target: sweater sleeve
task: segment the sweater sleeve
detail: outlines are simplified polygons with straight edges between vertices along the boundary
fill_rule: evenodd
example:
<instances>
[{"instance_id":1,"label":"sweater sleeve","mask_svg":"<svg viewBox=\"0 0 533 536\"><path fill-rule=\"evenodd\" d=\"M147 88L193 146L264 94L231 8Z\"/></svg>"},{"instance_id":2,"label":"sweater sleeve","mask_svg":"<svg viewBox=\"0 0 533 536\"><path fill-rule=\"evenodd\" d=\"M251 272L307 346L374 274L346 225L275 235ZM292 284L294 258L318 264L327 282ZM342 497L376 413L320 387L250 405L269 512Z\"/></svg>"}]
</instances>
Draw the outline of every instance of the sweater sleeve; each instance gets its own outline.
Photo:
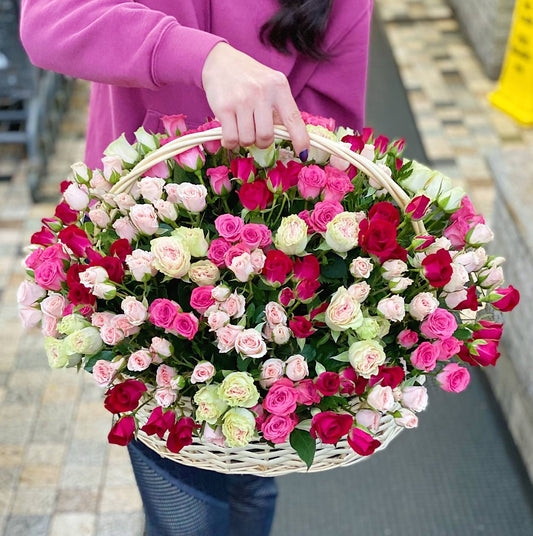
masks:
<instances>
[{"instance_id":1,"label":"sweater sleeve","mask_svg":"<svg viewBox=\"0 0 533 536\"><path fill-rule=\"evenodd\" d=\"M139 87L153 90L174 83L193 84L201 88L201 73L205 59L213 47L224 39L206 32L182 25L173 17L129 0L22 0L20 27L21 40L32 62L37 66L71 76L97 82L127 87Z\"/></svg>"}]
</instances>

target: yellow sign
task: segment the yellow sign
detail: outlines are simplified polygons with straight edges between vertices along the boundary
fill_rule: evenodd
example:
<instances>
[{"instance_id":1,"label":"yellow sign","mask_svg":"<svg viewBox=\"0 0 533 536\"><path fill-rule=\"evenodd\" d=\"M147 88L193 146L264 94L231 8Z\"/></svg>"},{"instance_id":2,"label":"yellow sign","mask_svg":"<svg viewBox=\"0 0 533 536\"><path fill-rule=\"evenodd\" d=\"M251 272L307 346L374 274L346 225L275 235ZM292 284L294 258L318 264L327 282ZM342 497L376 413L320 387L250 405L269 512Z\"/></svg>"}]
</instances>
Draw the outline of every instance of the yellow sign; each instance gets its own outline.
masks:
<instances>
[{"instance_id":1,"label":"yellow sign","mask_svg":"<svg viewBox=\"0 0 533 536\"><path fill-rule=\"evenodd\" d=\"M507 47L506 57L500 78L498 88L489 97L492 104L506 112L522 124L533 125L533 0L517 0L513 17L512 29Z\"/></svg>"}]
</instances>

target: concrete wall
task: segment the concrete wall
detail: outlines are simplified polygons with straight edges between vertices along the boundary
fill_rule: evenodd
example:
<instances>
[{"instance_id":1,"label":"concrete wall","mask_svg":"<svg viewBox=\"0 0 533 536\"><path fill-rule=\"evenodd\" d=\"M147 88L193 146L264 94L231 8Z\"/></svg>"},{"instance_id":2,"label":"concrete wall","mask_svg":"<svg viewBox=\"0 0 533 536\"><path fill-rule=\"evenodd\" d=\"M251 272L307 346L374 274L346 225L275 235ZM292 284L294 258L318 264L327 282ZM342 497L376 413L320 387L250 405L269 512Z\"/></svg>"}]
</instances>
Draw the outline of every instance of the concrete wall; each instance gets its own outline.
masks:
<instances>
[{"instance_id":1,"label":"concrete wall","mask_svg":"<svg viewBox=\"0 0 533 536\"><path fill-rule=\"evenodd\" d=\"M488 75L494 79L498 78L505 54L505 50L510 27L515 0L447 0L454 10L464 32L471 42L482 62Z\"/></svg>"}]
</instances>

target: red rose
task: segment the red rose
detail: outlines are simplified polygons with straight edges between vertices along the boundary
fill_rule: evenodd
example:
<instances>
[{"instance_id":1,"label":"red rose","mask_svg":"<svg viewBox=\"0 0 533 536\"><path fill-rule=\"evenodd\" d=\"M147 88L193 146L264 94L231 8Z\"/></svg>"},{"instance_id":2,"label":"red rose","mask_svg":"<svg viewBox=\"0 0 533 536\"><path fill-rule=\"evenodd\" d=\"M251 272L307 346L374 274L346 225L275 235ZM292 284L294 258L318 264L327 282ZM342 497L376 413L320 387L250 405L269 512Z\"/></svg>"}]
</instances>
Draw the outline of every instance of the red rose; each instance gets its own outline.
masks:
<instances>
[{"instance_id":1,"label":"red rose","mask_svg":"<svg viewBox=\"0 0 533 536\"><path fill-rule=\"evenodd\" d=\"M416 221L422 219L426 213L427 208L432 200L423 194L412 199L405 209L405 213L411 215L411 218Z\"/></svg>"},{"instance_id":2,"label":"red rose","mask_svg":"<svg viewBox=\"0 0 533 536\"><path fill-rule=\"evenodd\" d=\"M300 301L305 301L310 299L314 296L316 292L320 287L319 281L315 279L316 280L305 280L299 282L296 288L296 292Z\"/></svg>"},{"instance_id":3,"label":"red rose","mask_svg":"<svg viewBox=\"0 0 533 536\"><path fill-rule=\"evenodd\" d=\"M476 311L478 309L479 305L477 297L476 289L475 284L467 288L467 298L458 304L454 309L459 310L468 309Z\"/></svg>"},{"instance_id":4,"label":"red rose","mask_svg":"<svg viewBox=\"0 0 533 536\"><path fill-rule=\"evenodd\" d=\"M75 256L79 257L83 257L87 248L91 247L91 243L84 230L81 229L74 225L69 225L69 226L61 230L58 235L59 239L68 247L71 249Z\"/></svg>"},{"instance_id":5,"label":"red rose","mask_svg":"<svg viewBox=\"0 0 533 536\"><path fill-rule=\"evenodd\" d=\"M296 338L306 338L312 335L316 331L313 327L313 325L311 321L302 316L296 316L291 320L289 322L289 326Z\"/></svg>"},{"instance_id":6,"label":"red rose","mask_svg":"<svg viewBox=\"0 0 533 536\"><path fill-rule=\"evenodd\" d=\"M241 179L245 183L255 176L256 170L253 157L247 158L239 158L232 160L231 165L231 171L234 177Z\"/></svg>"},{"instance_id":7,"label":"red rose","mask_svg":"<svg viewBox=\"0 0 533 536\"><path fill-rule=\"evenodd\" d=\"M311 311L310 315L310 319L312 320L318 315L326 311L329 306L329 302L325 302L319 306Z\"/></svg>"},{"instance_id":8,"label":"red rose","mask_svg":"<svg viewBox=\"0 0 533 536\"><path fill-rule=\"evenodd\" d=\"M157 434L162 439L165 433L174 425L175 419L175 413L172 411L167 411L163 413L162 406L157 406L152 412L146 424L140 429L148 435L152 435Z\"/></svg>"},{"instance_id":9,"label":"red rose","mask_svg":"<svg viewBox=\"0 0 533 536\"><path fill-rule=\"evenodd\" d=\"M131 415L123 417L113 426L108 435L108 442L112 444L116 444L121 446L125 446L133 439L135 428L135 420Z\"/></svg>"},{"instance_id":10,"label":"red rose","mask_svg":"<svg viewBox=\"0 0 533 536\"><path fill-rule=\"evenodd\" d=\"M376 219L372 221L364 220L360 223L359 241L362 248L365 252L376 255L379 259L381 263L395 257L395 252L398 251L399 246L396 239L397 232L396 225L388 221L380 219Z\"/></svg>"},{"instance_id":11,"label":"red rose","mask_svg":"<svg viewBox=\"0 0 533 536\"><path fill-rule=\"evenodd\" d=\"M341 371L339 375L341 379L341 394L347 394L352 395L354 394L358 396L362 395L364 393L369 382L369 380L362 377L358 375L352 367L349 367Z\"/></svg>"},{"instance_id":12,"label":"red rose","mask_svg":"<svg viewBox=\"0 0 533 536\"><path fill-rule=\"evenodd\" d=\"M54 244L57 240L55 234L51 232L50 228L43 226L40 231L36 232L32 235L30 240L31 244L35 244L39 245L48 246Z\"/></svg>"},{"instance_id":13,"label":"red rose","mask_svg":"<svg viewBox=\"0 0 533 536\"><path fill-rule=\"evenodd\" d=\"M269 186L271 191L277 191L280 187L283 192L296 185L298 180L298 174L303 166L300 163L293 161L288 162L286 167L281 161L278 161L275 168L270 170L267 174L267 183Z\"/></svg>"},{"instance_id":14,"label":"red rose","mask_svg":"<svg viewBox=\"0 0 533 536\"><path fill-rule=\"evenodd\" d=\"M114 242L110 247L110 255L118 257L124 263L126 256L132 254L132 249L130 244L127 239L119 239Z\"/></svg>"},{"instance_id":15,"label":"red rose","mask_svg":"<svg viewBox=\"0 0 533 536\"><path fill-rule=\"evenodd\" d=\"M78 211L72 209L66 202L62 202L56 207L54 215L64 223L62 224L69 225L75 223L78 219Z\"/></svg>"},{"instance_id":16,"label":"red rose","mask_svg":"<svg viewBox=\"0 0 533 536\"><path fill-rule=\"evenodd\" d=\"M373 205L369 211L368 218L370 222L379 220L391 222L396 228L400 221L400 215L398 210L392 203L385 201L379 202Z\"/></svg>"},{"instance_id":17,"label":"red rose","mask_svg":"<svg viewBox=\"0 0 533 536\"><path fill-rule=\"evenodd\" d=\"M277 250L269 250L267 253L265 263L263 269L263 274L269 282L278 282L283 284L287 278L288 274L293 270L293 262L284 252Z\"/></svg>"},{"instance_id":18,"label":"red rose","mask_svg":"<svg viewBox=\"0 0 533 536\"><path fill-rule=\"evenodd\" d=\"M502 296L499 300L492 302L492 305L496 308L501 311L506 312L513 310L518 303L519 303L520 297L519 291L512 286L505 288L499 288L495 290L492 294Z\"/></svg>"},{"instance_id":19,"label":"red rose","mask_svg":"<svg viewBox=\"0 0 533 536\"><path fill-rule=\"evenodd\" d=\"M302 257L297 258L294 265L294 276L296 280L315 280L319 278L320 272L320 265L318 259L313 255L309 254Z\"/></svg>"},{"instance_id":20,"label":"red rose","mask_svg":"<svg viewBox=\"0 0 533 536\"><path fill-rule=\"evenodd\" d=\"M299 382L294 388L297 394L297 403L300 404L309 406L314 404L318 404L321 400L321 396L317 390L316 386L312 379L304 379Z\"/></svg>"},{"instance_id":21,"label":"red rose","mask_svg":"<svg viewBox=\"0 0 533 536\"><path fill-rule=\"evenodd\" d=\"M338 393L340 387L341 381L338 373L332 372L322 372L318 377L316 381L316 387L323 395L328 396L334 395Z\"/></svg>"},{"instance_id":22,"label":"red rose","mask_svg":"<svg viewBox=\"0 0 533 536\"><path fill-rule=\"evenodd\" d=\"M327 411L316 414L313 418L310 433L315 440L318 436L324 444L336 444L341 438L349 432L353 422L353 416L346 414L338 414L331 411Z\"/></svg>"},{"instance_id":23,"label":"red rose","mask_svg":"<svg viewBox=\"0 0 533 536\"><path fill-rule=\"evenodd\" d=\"M116 283L121 283L123 279L125 274L121 259L120 258L107 256L92 262L91 261L91 266L100 266L104 268L107 272L110 280Z\"/></svg>"},{"instance_id":24,"label":"red rose","mask_svg":"<svg viewBox=\"0 0 533 536\"><path fill-rule=\"evenodd\" d=\"M73 182L65 180L60 182L60 189L61 193L64 193L66 190L72 183Z\"/></svg>"},{"instance_id":25,"label":"red rose","mask_svg":"<svg viewBox=\"0 0 533 536\"><path fill-rule=\"evenodd\" d=\"M503 324L484 320L480 320L479 324L483 327L473 333L473 339L495 340L499 341L501 338L503 330Z\"/></svg>"},{"instance_id":26,"label":"red rose","mask_svg":"<svg viewBox=\"0 0 533 536\"><path fill-rule=\"evenodd\" d=\"M379 371L376 375L372 376L369 381L369 385L372 386L378 383L383 387L388 386L394 389L402 382L405 376L405 373L403 368L399 366L391 367L380 366Z\"/></svg>"},{"instance_id":27,"label":"red rose","mask_svg":"<svg viewBox=\"0 0 533 536\"><path fill-rule=\"evenodd\" d=\"M437 252L429 255L421 262L424 270L424 275L429 282L434 287L444 287L451 279L453 272L451 255L446 249L439 249Z\"/></svg>"},{"instance_id":28,"label":"red rose","mask_svg":"<svg viewBox=\"0 0 533 536\"><path fill-rule=\"evenodd\" d=\"M70 286L76 283L80 284L79 274L87 269L88 267L87 265L77 264L72 264L67 271L67 284Z\"/></svg>"},{"instance_id":29,"label":"red rose","mask_svg":"<svg viewBox=\"0 0 533 536\"><path fill-rule=\"evenodd\" d=\"M266 182L263 180L257 180L252 183L244 183L238 191L239 198L242 205L247 209L251 211L258 209L263 211L272 201L273 195L268 188Z\"/></svg>"},{"instance_id":30,"label":"red rose","mask_svg":"<svg viewBox=\"0 0 533 536\"><path fill-rule=\"evenodd\" d=\"M189 417L185 417L176 422L170 430L169 433L166 446L172 452L177 453L185 446L192 444L192 432L196 426L193 419Z\"/></svg>"},{"instance_id":31,"label":"red rose","mask_svg":"<svg viewBox=\"0 0 533 536\"><path fill-rule=\"evenodd\" d=\"M286 307L290 306L293 302L295 298L295 295L293 290L287 287L286 287L281 290L278 300L285 307Z\"/></svg>"},{"instance_id":32,"label":"red rose","mask_svg":"<svg viewBox=\"0 0 533 536\"><path fill-rule=\"evenodd\" d=\"M386 154L389 143L389 139L383 135L379 135L374 142L375 147L378 151L379 155Z\"/></svg>"},{"instance_id":33,"label":"red rose","mask_svg":"<svg viewBox=\"0 0 533 536\"><path fill-rule=\"evenodd\" d=\"M368 433L361 429L356 427L351 430L348 436L348 442L351 448L358 454L362 456L367 456L373 454L376 449L381 445L380 441L376 440Z\"/></svg>"},{"instance_id":34,"label":"red rose","mask_svg":"<svg viewBox=\"0 0 533 536\"><path fill-rule=\"evenodd\" d=\"M347 135L342 138L342 142L346 143L350 143L352 152L353 151L359 153L364 149L365 143L361 136L357 135Z\"/></svg>"},{"instance_id":35,"label":"red rose","mask_svg":"<svg viewBox=\"0 0 533 536\"><path fill-rule=\"evenodd\" d=\"M90 305L94 305L96 302L96 297L90 293L89 289L80 283L76 282L69 283L67 278L67 282L69 286L68 298L71 303L75 305L85 304Z\"/></svg>"},{"instance_id":36,"label":"red rose","mask_svg":"<svg viewBox=\"0 0 533 536\"><path fill-rule=\"evenodd\" d=\"M488 340L478 339L474 341L469 341L466 345L462 345L458 355L459 355L460 359L474 366L482 366L495 365L500 355L498 348L499 341L495 340Z\"/></svg>"},{"instance_id":37,"label":"red rose","mask_svg":"<svg viewBox=\"0 0 533 536\"><path fill-rule=\"evenodd\" d=\"M105 408L112 413L120 413L134 410L137 406L143 392L147 391L147 388L145 384L137 380L130 379L116 385L107 393L104 403Z\"/></svg>"}]
</instances>

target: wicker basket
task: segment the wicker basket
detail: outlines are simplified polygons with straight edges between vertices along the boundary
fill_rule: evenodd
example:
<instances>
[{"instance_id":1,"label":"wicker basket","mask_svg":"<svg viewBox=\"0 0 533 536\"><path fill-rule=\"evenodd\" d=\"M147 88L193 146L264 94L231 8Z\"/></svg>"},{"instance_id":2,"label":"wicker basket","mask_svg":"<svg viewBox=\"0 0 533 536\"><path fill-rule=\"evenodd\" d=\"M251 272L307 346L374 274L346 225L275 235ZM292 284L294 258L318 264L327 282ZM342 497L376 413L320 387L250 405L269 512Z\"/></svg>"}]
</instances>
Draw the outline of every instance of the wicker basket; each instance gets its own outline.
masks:
<instances>
[{"instance_id":1,"label":"wicker basket","mask_svg":"<svg viewBox=\"0 0 533 536\"><path fill-rule=\"evenodd\" d=\"M166 446L166 441L156 436L149 436L140 431L138 435L138 439L162 456L177 462L222 473L249 474L260 476L278 476L294 472L316 472L354 464L366 458L356 454L345 439L341 439L336 445L323 444L318 440L313 464L309 470L288 442L272 447L265 442L253 441L244 448L220 447L194 436L192 444L184 448L178 453L171 453ZM188 135L175 139L154 151L138 164L111 189L110 193L117 194L129 191L138 178L153 166L202 143L221 139L221 127ZM409 197L391 177L372 161L347 149L344 145L310 132L311 146L344 159L358 168L385 188L403 211L410 201ZM378 450L384 450L402 429L394 421L392 415L388 414L382 418L379 430L374 436L382 443ZM139 421L144 425L154 407L149 402L138 411ZM276 139L291 140L288 131L282 126L276 126L274 130ZM179 399L186 414L192 415L193 410L190 399L183 397ZM413 221L412 225L416 234L425 234L423 223ZM359 404L358 399L354 399L353 410L357 411Z\"/></svg>"}]
</instances>

